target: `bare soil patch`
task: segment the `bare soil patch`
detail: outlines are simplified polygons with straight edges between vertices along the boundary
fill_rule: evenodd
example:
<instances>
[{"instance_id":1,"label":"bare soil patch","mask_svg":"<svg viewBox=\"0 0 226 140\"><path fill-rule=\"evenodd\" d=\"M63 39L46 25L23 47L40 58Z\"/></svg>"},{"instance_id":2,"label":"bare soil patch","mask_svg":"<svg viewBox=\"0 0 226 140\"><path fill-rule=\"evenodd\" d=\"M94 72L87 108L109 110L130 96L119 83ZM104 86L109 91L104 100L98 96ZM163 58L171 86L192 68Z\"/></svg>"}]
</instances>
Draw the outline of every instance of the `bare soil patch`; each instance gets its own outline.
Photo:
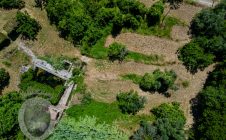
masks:
<instances>
[{"instance_id":1,"label":"bare soil patch","mask_svg":"<svg viewBox=\"0 0 226 140\"><path fill-rule=\"evenodd\" d=\"M174 26L172 29L171 34L171 38L175 41L184 41L189 42L190 40L190 36L188 30L189 32L189 28L188 27L180 26Z\"/></svg>"},{"instance_id":2,"label":"bare soil patch","mask_svg":"<svg viewBox=\"0 0 226 140\"><path fill-rule=\"evenodd\" d=\"M146 6L149 7L153 5L157 0L138 0Z\"/></svg>"},{"instance_id":3,"label":"bare soil patch","mask_svg":"<svg viewBox=\"0 0 226 140\"><path fill-rule=\"evenodd\" d=\"M180 7L179 9L175 10L171 10L170 14L169 15L173 16L180 19L181 20L185 22L185 24L189 25L192 19L195 15L196 14L200 11L201 11L202 7L193 5L191 5L183 3ZM169 11L168 10L168 9L169 8L165 9L165 12Z\"/></svg>"},{"instance_id":4,"label":"bare soil patch","mask_svg":"<svg viewBox=\"0 0 226 140\"><path fill-rule=\"evenodd\" d=\"M179 43L168 39L156 37L154 36L145 36L137 34L131 33L123 33L114 38L113 39L110 35L106 40L107 44L105 46L109 45L115 41L123 44L126 45L129 50L145 54L149 55L152 54L156 54L164 56L164 59L167 61L177 61L177 56L174 54L177 52L178 48L183 46L184 43Z\"/></svg>"}]
</instances>

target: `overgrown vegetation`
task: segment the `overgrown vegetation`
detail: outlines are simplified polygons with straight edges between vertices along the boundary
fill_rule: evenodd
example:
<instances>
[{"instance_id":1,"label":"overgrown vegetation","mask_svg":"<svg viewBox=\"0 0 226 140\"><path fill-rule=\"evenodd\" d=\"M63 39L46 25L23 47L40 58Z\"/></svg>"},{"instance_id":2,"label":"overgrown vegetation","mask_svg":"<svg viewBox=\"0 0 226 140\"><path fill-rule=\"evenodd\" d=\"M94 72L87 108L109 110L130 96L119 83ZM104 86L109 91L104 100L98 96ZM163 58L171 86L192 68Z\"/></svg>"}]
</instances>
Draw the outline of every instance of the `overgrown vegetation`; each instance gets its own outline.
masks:
<instances>
[{"instance_id":1,"label":"overgrown vegetation","mask_svg":"<svg viewBox=\"0 0 226 140\"><path fill-rule=\"evenodd\" d=\"M12 137L14 137L19 129L18 118L18 113L19 109L21 106L22 102L22 98L19 93L15 92L11 92L1 96L0 97L0 139L15 139Z\"/></svg>"},{"instance_id":2,"label":"overgrown vegetation","mask_svg":"<svg viewBox=\"0 0 226 140\"><path fill-rule=\"evenodd\" d=\"M144 107L145 101L146 103L146 98L144 97L139 96L137 92L133 91L128 91L130 92L122 92L118 94L116 98L117 98L119 108L121 109L122 113L135 114Z\"/></svg>"},{"instance_id":3,"label":"overgrown vegetation","mask_svg":"<svg viewBox=\"0 0 226 140\"><path fill-rule=\"evenodd\" d=\"M195 16L191 23L190 29L193 37L193 39L190 43L186 44L183 48L179 50L179 59L184 62L184 64L187 68L187 69L193 73L194 73L199 69L203 70L206 67L214 62L221 62L225 60L226 58L226 26L225 22L226 18L226 6L225 1L223 1L213 9L205 9Z\"/></svg>"},{"instance_id":4,"label":"overgrown vegetation","mask_svg":"<svg viewBox=\"0 0 226 140\"><path fill-rule=\"evenodd\" d=\"M0 93L1 95L1 90L2 90L9 84L10 76L8 72L3 68L0 68Z\"/></svg>"},{"instance_id":5,"label":"overgrown vegetation","mask_svg":"<svg viewBox=\"0 0 226 140\"><path fill-rule=\"evenodd\" d=\"M19 86L22 91L33 90L35 91L36 90L45 94L46 94L48 97L50 93L49 101L54 105L56 105L60 99L62 95L64 90L63 81L60 79L48 73L41 70L39 70L33 71L31 68L28 72L24 73L21 77L21 82Z\"/></svg>"},{"instance_id":6,"label":"overgrown vegetation","mask_svg":"<svg viewBox=\"0 0 226 140\"><path fill-rule=\"evenodd\" d=\"M149 122L141 122L140 127L134 134L131 139L135 140L148 139L166 139L166 140L170 139L183 140L185 139L184 126L186 121L183 112L180 110L179 105L178 103L173 103L169 104L163 104L158 107L153 109L152 111L153 113L156 117L157 118L155 122L152 124Z\"/></svg>"},{"instance_id":7,"label":"overgrown vegetation","mask_svg":"<svg viewBox=\"0 0 226 140\"><path fill-rule=\"evenodd\" d=\"M66 137L67 140L84 139L93 139L91 140L107 139L127 140L128 136L124 133L119 130L118 129L116 126L102 123L98 123L97 119L95 117L83 116L85 117L81 117L78 119L67 117L63 118L59 124L57 126L54 133L53 134L49 139L52 140L58 140L65 139Z\"/></svg>"}]
</instances>

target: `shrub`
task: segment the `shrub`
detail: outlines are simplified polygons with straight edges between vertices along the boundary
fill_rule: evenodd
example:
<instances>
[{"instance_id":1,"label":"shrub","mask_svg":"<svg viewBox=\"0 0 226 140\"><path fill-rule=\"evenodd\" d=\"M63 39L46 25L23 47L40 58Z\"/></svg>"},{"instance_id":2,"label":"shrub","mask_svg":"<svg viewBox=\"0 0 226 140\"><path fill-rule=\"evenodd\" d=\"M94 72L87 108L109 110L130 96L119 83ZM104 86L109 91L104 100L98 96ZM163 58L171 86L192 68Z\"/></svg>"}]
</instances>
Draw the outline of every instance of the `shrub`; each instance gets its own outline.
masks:
<instances>
[{"instance_id":1,"label":"shrub","mask_svg":"<svg viewBox=\"0 0 226 140\"><path fill-rule=\"evenodd\" d=\"M6 72L6 70L2 68L0 68L0 90L5 89L3 88L9 84L10 76L8 72Z\"/></svg>"},{"instance_id":2,"label":"shrub","mask_svg":"<svg viewBox=\"0 0 226 140\"><path fill-rule=\"evenodd\" d=\"M150 73L146 73L141 80L139 84L141 88L148 91L152 91L165 92L174 85L174 83L177 77L175 73L176 72L171 71L167 71L163 72L158 69L159 70L155 70L152 74Z\"/></svg>"},{"instance_id":3,"label":"shrub","mask_svg":"<svg viewBox=\"0 0 226 140\"><path fill-rule=\"evenodd\" d=\"M200 47L197 43L193 42L189 42L191 43L186 44L183 48L179 50L179 60L183 61L183 62L186 67L190 72L194 73L199 69L203 70L204 68L213 63L214 57L214 55L210 54L204 52L204 49L200 48Z\"/></svg>"},{"instance_id":4,"label":"shrub","mask_svg":"<svg viewBox=\"0 0 226 140\"><path fill-rule=\"evenodd\" d=\"M123 15L123 26L126 28L132 28L134 30L138 28L140 24L138 20L136 18L129 14L125 14L127 15Z\"/></svg>"},{"instance_id":5,"label":"shrub","mask_svg":"<svg viewBox=\"0 0 226 140\"><path fill-rule=\"evenodd\" d=\"M124 92L120 93L117 95L117 99L119 106L119 107L123 113L133 114L133 115L137 113L140 109L144 108L144 103L145 105L146 99L143 97L139 97L138 93L134 91L129 91L131 92Z\"/></svg>"},{"instance_id":6,"label":"shrub","mask_svg":"<svg viewBox=\"0 0 226 140\"><path fill-rule=\"evenodd\" d=\"M109 46L108 55L109 59L113 61L116 60L123 61L128 53L128 52L125 46L121 44L114 42L116 43L114 43Z\"/></svg>"},{"instance_id":7,"label":"shrub","mask_svg":"<svg viewBox=\"0 0 226 140\"><path fill-rule=\"evenodd\" d=\"M19 33L21 33L24 38L27 39L33 39L31 40L35 39L38 33L41 28L40 24L34 19L29 16L27 12L23 13L22 12L18 12L16 16L17 21L18 23L18 27L16 31Z\"/></svg>"},{"instance_id":8,"label":"shrub","mask_svg":"<svg viewBox=\"0 0 226 140\"><path fill-rule=\"evenodd\" d=\"M149 25L149 26L159 24L161 19L161 17L164 11L164 2L163 4L162 0L161 0L157 2L151 6L147 12L146 18Z\"/></svg>"}]
</instances>

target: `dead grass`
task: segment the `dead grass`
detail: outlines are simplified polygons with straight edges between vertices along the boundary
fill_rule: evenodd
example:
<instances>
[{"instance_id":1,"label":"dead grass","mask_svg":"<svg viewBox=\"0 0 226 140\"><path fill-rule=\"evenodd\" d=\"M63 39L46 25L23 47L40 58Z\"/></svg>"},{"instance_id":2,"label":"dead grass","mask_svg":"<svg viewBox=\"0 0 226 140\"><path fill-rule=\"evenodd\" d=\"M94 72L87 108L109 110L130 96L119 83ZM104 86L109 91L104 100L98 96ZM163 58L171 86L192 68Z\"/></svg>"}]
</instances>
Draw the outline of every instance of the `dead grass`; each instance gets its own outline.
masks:
<instances>
[{"instance_id":1,"label":"dead grass","mask_svg":"<svg viewBox=\"0 0 226 140\"><path fill-rule=\"evenodd\" d=\"M1 33L3 26L6 24L4 23L8 23L7 22L10 18L15 17L17 10L5 10L0 8L0 31Z\"/></svg>"},{"instance_id":2,"label":"dead grass","mask_svg":"<svg viewBox=\"0 0 226 140\"><path fill-rule=\"evenodd\" d=\"M3 68L4 68L9 72L10 76L10 84L4 89L2 93L4 94L13 91L17 91L19 90L18 86L20 81L20 69L22 65L26 65L29 64L29 58L24 54L17 50L17 48L16 41L9 46L0 51L0 67ZM8 66L2 63L7 62L11 65Z\"/></svg>"}]
</instances>

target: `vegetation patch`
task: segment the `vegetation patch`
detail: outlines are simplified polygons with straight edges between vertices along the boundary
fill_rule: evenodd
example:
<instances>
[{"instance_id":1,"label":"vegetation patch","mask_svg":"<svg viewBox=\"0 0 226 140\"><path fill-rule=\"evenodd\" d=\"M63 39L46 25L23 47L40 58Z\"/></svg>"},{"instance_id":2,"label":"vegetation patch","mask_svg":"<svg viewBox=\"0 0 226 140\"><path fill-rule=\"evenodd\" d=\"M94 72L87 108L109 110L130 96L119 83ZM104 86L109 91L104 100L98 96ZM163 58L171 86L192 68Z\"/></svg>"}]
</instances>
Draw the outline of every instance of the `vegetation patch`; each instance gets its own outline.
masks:
<instances>
[{"instance_id":1,"label":"vegetation patch","mask_svg":"<svg viewBox=\"0 0 226 140\"><path fill-rule=\"evenodd\" d=\"M146 101L146 98L144 97L139 96L137 92L133 91L129 91L131 92L122 92L118 94L116 98L118 102L118 105L120 109L123 112L121 113L126 113L135 115L137 112L143 108L144 108L144 105Z\"/></svg>"},{"instance_id":2,"label":"vegetation patch","mask_svg":"<svg viewBox=\"0 0 226 140\"><path fill-rule=\"evenodd\" d=\"M20 89L24 91L30 91L28 90L34 91L38 91L48 95L46 96L49 96L50 93L50 99L49 99L52 104L55 105L58 103L62 95L64 90L63 81L60 79L46 72L38 70L34 71L31 68L28 72L24 73L21 77Z\"/></svg>"},{"instance_id":3,"label":"vegetation patch","mask_svg":"<svg viewBox=\"0 0 226 140\"><path fill-rule=\"evenodd\" d=\"M161 63L162 60L163 62L163 57L158 55L147 55L140 53L129 51L127 57L126 55L126 60L132 61L130 60L132 60L139 63L149 64L156 65L160 65Z\"/></svg>"},{"instance_id":4,"label":"vegetation patch","mask_svg":"<svg viewBox=\"0 0 226 140\"><path fill-rule=\"evenodd\" d=\"M147 73L143 76L140 76L135 74L131 74L123 75L123 79L130 80L132 80L135 84L139 84L140 88L146 91L154 92L157 91L161 93L165 93L169 90L167 89L174 89L174 83L177 77L176 73L173 71L166 71L166 70L163 72L158 69L151 73Z\"/></svg>"},{"instance_id":5,"label":"vegetation patch","mask_svg":"<svg viewBox=\"0 0 226 140\"><path fill-rule=\"evenodd\" d=\"M57 126L54 133L50 137L49 139L52 140L58 140L65 139L65 137L68 139L72 140L73 139L86 139L99 140L100 138L103 139L112 139L123 140L127 140L128 138L127 134L126 134L119 130L116 126L103 123L99 123L97 119L95 117L85 116L78 119L77 119L69 117L64 117L61 121Z\"/></svg>"},{"instance_id":6,"label":"vegetation patch","mask_svg":"<svg viewBox=\"0 0 226 140\"><path fill-rule=\"evenodd\" d=\"M23 100L20 94L16 92L11 92L1 96L0 97L0 129L1 127L0 135L0 139L7 139L12 138L10 139L15 139L14 137L19 129L18 116L18 112L21 106Z\"/></svg>"},{"instance_id":7,"label":"vegetation patch","mask_svg":"<svg viewBox=\"0 0 226 140\"><path fill-rule=\"evenodd\" d=\"M178 103L167 104L165 103L156 108L155 107L152 111L153 113L156 117L157 118L155 122L152 125L150 122L146 122L144 121L140 123L140 128L136 131L132 137L133 140L142 139L144 138L149 139L174 139L181 140L185 139L185 137L184 126L186 121L184 116L183 111L180 110L179 105Z\"/></svg>"}]
</instances>

